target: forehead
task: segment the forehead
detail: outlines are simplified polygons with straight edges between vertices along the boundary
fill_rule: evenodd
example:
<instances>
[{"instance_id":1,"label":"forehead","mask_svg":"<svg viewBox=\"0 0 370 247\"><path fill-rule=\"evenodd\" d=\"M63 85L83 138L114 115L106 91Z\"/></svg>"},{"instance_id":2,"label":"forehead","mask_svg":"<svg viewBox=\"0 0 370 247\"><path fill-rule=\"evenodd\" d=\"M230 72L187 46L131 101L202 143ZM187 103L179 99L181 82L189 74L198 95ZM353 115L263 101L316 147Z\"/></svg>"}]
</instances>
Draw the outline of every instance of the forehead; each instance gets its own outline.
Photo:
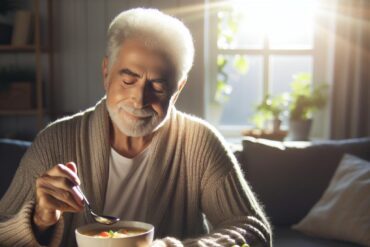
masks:
<instances>
[{"instance_id":1,"label":"forehead","mask_svg":"<svg viewBox=\"0 0 370 247\"><path fill-rule=\"evenodd\" d=\"M137 39L129 39L124 42L121 46L117 55L115 62L120 68L127 66L131 67L134 69L144 70L143 72L147 72L158 74L168 74L171 70L171 64L164 54L164 53L159 50L152 47L148 47L141 41Z\"/></svg>"}]
</instances>

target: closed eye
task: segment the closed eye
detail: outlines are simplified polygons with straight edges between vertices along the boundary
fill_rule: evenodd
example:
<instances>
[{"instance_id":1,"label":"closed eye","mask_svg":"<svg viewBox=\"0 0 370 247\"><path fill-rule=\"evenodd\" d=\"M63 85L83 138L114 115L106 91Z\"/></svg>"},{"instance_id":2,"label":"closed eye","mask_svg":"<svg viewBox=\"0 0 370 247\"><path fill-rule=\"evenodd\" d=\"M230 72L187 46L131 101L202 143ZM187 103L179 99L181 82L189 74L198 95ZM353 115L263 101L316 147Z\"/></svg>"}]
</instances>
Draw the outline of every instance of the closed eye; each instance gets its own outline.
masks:
<instances>
[{"instance_id":1,"label":"closed eye","mask_svg":"<svg viewBox=\"0 0 370 247\"><path fill-rule=\"evenodd\" d=\"M164 80L151 80L150 83L151 87L155 93L163 94L166 93L167 89L166 84Z\"/></svg>"},{"instance_id":2,"label":"closed eye","mask_svg":"<svg viewBox=\"0 0 370 247\"><path fill-rule=\"evenodd\" d=\"M140 75L130 70L131 69L124 68L119 71L120 77L121 75L122 81L123 83L129 85L134 84L139 77L140 79Z\"/></svg>"},{"instance_id":3,"label":"closed eye","mask_svg":"<svg viewBox=\"0 0 370 247\"><path fill-rule=\"evenodd\" d=\"M122 77L122 81L124 84L131 85L135 83L137 79L138 78L133 77L129 75L123 75Z\"/></svg>"}]
</instances>

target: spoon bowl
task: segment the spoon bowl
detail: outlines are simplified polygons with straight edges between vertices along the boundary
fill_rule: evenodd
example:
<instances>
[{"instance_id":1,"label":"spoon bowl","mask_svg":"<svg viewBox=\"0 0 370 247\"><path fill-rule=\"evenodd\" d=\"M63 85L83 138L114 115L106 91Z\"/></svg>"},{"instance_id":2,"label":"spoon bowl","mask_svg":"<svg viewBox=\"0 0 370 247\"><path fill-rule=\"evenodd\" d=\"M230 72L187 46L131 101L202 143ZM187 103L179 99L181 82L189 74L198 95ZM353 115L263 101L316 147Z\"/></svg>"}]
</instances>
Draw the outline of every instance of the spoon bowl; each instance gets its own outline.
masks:
<instances>
[{"instance_id":1,"label":"spoon bowl","mask_svg":"<svg viewBox=\"0 0 370 247\"><path fill-rule=\"evenodd\" d=\"M95 221L101 224L108 225L114 224L120 220L120 218L112 216L102 215L98 215L91 210L91 208L89 208L90 213L93 217Z\"/></svg>"},{"instance_id":2,"label":"spoon bowl","mask_svg":"<svg viewBox=\"0 0 370 247\"><path fill-rule=\"evenodd\" d=\"M112 216L100 215L96 214L92 209L89 202L84 194L81 189L80 186L76 186L77 190L78 189L82 196L85 204L87 207L91 215L95 222L106 225L111 225L119 221L120 219L120 218Z\"/></svg>"}]
</instances>

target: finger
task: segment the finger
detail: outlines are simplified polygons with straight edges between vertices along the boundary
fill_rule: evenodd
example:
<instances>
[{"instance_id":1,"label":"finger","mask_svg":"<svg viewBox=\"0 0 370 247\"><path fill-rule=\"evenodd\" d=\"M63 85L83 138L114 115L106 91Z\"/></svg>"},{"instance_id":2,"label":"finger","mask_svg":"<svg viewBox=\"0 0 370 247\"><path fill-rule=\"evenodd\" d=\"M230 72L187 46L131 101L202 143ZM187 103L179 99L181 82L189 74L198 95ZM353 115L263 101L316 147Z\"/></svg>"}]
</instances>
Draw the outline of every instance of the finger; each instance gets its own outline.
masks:
<instances>
[{"instance_id":1,"label":"finger","mask_svg":"<svg viewBox=\"0 0 370 247\"><path fill-rule=\"evenodd\" d=\"M38 195L37 200L48 198L48 200L44 201L45 202L49 202L49 204L42 204L43 208L49 210L54 210L59 209L65 211L80 211L83 207L82 205L78 205L75 201L71 199L72 197L69 193L69 192L58 190L58 189L41 186L38 190L37 197ZM50 199L51 197L53 200Z\"/></svg>"},{"instance_id":2,"label":"finger","mask_svg":"<svg viewBox=\"0 0 370 247\"><path fill-rule=\"evenodd\" d=\"M70 169L64 165L62 164L58 164L48 171L45 173L50 176L55 176L59 177L59 176L67 178L74 184L76 185L80 185L80 180L76 173L75 173Z\"/></svg>"},{"instance_id":3,"label":"finger","mask_svg":"<svg viewBox=\"0 0 370 247\"><path fill-rule=\"evenodd\" d=\"M38 179L37 178L36 185L38 187L46 187L54 191L58 191L64 194L68 192L71 196L71 197L66 199L72 200L80 206L83 206L83 197L80 192L76 187L75 185L70 182L71 181L64 177L52 177L48 175L43 175L43 176Z\"/></svg>"},{"instance_id":4,"label":"finger","mask_svg":"<svg viewBox=\"0 0 370 247\"><path fill-rule=\"evenodd\" d=\"M43 196L38 199L37 205L40 211L44 214L51 214L56 212L54 211L66 212L70 212L74 213L79 212L83 209L78 210L67 204L57 199L51 195L46 193Z\"/></svg>"},{"instance_id":5,"label":"finger","mask_svg":"<svg viewBox=\"0 0 370 247\"><path fill-rule=\"evenodd\" d=\"M41 201L41 204L45 204L45 200L41 199L43 200L37 200L36 202L35 211L33 215L33 221L35 224L40 230L44 230L48 229L49 226L53 225L59 220L62 213L62 211L60 210L50 209L46 209L43 207L39 206L39 201Z\"/></svg>"},{"instance_id":6,"label":"finger","mask_svg":"<svg viewBox=\"0 0 370 247\"><path fill-rule=\"evenodd\" d=\"M56 188L52 188L45 186L41 185L38 190L38 193L37 193L40 206L47 210L58 210L70 212L78 212L82 210L83 208L84 207L80 204L76 203L76 202L70 192L66 191Z\"/></svg>"},{"instance_id":7,"label":"finger","mask_svg":"<svg viewBox=\"0 0 370 247\"><path fill-rule=\"evenodd\" d=\"M77 174L77 168L76 164L72 161L65 164L65 166L66 166L76 174Z\"/></svg>"}]
</instances>

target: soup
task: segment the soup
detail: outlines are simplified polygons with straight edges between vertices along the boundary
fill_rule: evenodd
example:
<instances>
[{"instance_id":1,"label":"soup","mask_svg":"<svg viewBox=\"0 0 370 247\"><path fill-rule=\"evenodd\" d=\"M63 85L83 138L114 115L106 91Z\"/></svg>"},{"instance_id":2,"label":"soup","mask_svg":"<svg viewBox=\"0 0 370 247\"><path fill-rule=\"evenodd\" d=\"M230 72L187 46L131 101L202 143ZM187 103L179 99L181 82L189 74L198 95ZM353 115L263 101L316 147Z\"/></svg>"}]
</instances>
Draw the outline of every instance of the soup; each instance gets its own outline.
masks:
<instances>
[{"instance_id":1,"label":"soup","mask_svg":"<svg viewBox=\"0 0 370 247\"><path fill-rule=\"evenodd\" d=\"M97 238L123 238L141 234L146 232L146 230L134 228L117 228L119 229L101 230L96 230L84 232L85 235Z\"/></svg>"}]
</instances>

